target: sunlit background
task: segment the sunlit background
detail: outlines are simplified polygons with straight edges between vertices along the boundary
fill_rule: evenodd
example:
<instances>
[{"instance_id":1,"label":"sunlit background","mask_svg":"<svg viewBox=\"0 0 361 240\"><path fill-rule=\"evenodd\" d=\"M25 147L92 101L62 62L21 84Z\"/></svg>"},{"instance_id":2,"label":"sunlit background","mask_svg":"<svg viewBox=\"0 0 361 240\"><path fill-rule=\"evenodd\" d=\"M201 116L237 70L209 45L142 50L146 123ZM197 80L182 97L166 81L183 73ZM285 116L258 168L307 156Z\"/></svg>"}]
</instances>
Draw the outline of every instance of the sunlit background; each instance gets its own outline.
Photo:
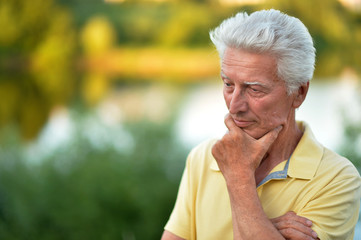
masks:
<instances>
[{"instance_id":1,"label":"sunlit background","mask_svg":"<svg viewBox=\"0 0 361 240\"><path fill-rule=\"evenodd\" d=\"M297 118L308 121L319 140L326 146L352 160L357 167L361 168L361 1L357 0L186 0L150 0L146 1L116 0L8 0L0 2L0 239L159 239L174 203L180 178L189 149L209 137L220 137L224 133L223 118L226 110L222 97L218 55L209 40L208 32L226 18L241 10L250 12L264 8L276 8L301 19L309 29L314 39L317 51L316 72L306 101L297 112ZM361 228L358 224L355 239L361 239Z\"/></svg>"}]
</instances>

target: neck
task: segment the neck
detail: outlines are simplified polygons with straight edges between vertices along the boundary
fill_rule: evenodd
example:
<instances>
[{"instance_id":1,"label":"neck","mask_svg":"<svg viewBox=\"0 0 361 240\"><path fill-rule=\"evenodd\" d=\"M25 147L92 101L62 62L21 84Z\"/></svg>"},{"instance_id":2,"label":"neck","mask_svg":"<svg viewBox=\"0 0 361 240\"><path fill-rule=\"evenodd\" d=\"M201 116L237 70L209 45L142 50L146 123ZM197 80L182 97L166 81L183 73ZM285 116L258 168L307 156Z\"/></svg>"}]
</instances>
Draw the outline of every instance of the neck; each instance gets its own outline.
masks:
<instances>
[{"instance_id":1,"label":"neck","mask_svg":"<svg viewBox=\"0 0 361 240\"><path fill-rule=\"evenodd\" d=\"M268 159L270 160L274 160L279 159L279 163L280 162L289 158L295 149L303 134L303 132L298 127L296 121L289 125L285 127L284 131L281 132L276 140L269 150L268 153Z\"/></svg>"},{"instance_id":2,"label":"neck","mask_svg":"<svg viewBox=\"0 0 361 240\"><path fill-rule=\"evenodd\" d=\"M284 126L283 130L281 132L278 137L272 145L259 166L256 171L255 174L257 184L265 178L272 169L281 162L287 159L289 159L296 147L302 136L303 132L299 129L295 120L289 124Z\"/></svg>"}]
</instances>

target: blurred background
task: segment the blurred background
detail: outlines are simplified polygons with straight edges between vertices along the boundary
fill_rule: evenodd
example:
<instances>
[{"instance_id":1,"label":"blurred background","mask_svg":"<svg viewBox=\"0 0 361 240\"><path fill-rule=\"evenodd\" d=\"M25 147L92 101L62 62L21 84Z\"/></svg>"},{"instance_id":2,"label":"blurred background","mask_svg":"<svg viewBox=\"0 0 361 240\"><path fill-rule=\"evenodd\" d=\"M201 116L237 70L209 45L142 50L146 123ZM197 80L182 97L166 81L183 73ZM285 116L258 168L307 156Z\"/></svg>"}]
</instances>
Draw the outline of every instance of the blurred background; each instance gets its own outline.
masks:
<instances>
[{"instance_id":1,"label":"blurred background","mask_svg":"<svg viewBox=\"0 0 361 240\"><path fill-rule=\"evenodd\" d=\"M275 8L297 17L305 23L314 39L317 52L316 73L306 100L297 113L297 118L308 122L319 140L326 146L352 160L357 167L361 168L361 0L199 0L108 0L7 0L0 3L0 239L159 239L173 206L187 154L191 147L210 137L220 137L224 134L223 118L226 110L222 97L222 84L219 78L219 58L207 34L224 19L242 10L250 12L265 8ZM361 239L360 223L356 230L356 239Z\"/></svg>"}]
</instances>

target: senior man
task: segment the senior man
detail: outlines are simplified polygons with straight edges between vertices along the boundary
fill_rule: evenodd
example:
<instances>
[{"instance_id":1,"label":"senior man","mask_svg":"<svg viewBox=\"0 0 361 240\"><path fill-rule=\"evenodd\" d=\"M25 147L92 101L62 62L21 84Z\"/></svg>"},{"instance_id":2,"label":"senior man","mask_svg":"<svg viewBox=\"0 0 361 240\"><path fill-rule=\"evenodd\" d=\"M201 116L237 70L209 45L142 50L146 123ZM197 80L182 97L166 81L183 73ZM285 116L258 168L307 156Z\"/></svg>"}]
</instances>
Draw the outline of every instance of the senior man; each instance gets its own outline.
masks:
<instances>
[{"instance_id":1,"label":"senior man","mask_svg":"<svg viewBox=\"0 0 361 240\"><path fill-rule=\"evenodd\" d=\"M221 57L221 77L224 83L223 90L224 98L229 111L224 121L229 131L219 140L209 140L194 148L188 158L174 209L166 226L162 239L204 239L208 240L239 239L353 239L355 225L358 219L360 192L360 177L354 166L346 159L329 150L317 142L307 124L295 121L295 112L305 99L314 70L315 52L312 39L307 29L300 20L275 10L263 10L252 14L240 13L226 20L209 34Z\"/></svg>"}]
</instances>

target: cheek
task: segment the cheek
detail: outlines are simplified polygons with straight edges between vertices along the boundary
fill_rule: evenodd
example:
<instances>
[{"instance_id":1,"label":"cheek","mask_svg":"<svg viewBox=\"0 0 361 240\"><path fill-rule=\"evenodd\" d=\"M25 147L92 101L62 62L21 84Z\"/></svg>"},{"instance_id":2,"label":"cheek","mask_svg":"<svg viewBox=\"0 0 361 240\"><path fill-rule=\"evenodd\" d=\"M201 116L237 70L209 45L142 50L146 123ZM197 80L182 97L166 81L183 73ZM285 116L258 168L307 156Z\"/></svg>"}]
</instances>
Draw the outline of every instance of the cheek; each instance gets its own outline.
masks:
<instances>
[{"instance_id":1,"label":"cheek","mask_svg":"<svg viewBox=\"0 0 361 240\"><path fill-rule=\"evenodd\" d=\"M273 105L263 110L263 114L264 125L266 125L268 129L268 127L273 127L287 122L288 116L288 110L287 112L286 108L280 108L276 105L277 106Z\"/></svg>"}]
</instances>

